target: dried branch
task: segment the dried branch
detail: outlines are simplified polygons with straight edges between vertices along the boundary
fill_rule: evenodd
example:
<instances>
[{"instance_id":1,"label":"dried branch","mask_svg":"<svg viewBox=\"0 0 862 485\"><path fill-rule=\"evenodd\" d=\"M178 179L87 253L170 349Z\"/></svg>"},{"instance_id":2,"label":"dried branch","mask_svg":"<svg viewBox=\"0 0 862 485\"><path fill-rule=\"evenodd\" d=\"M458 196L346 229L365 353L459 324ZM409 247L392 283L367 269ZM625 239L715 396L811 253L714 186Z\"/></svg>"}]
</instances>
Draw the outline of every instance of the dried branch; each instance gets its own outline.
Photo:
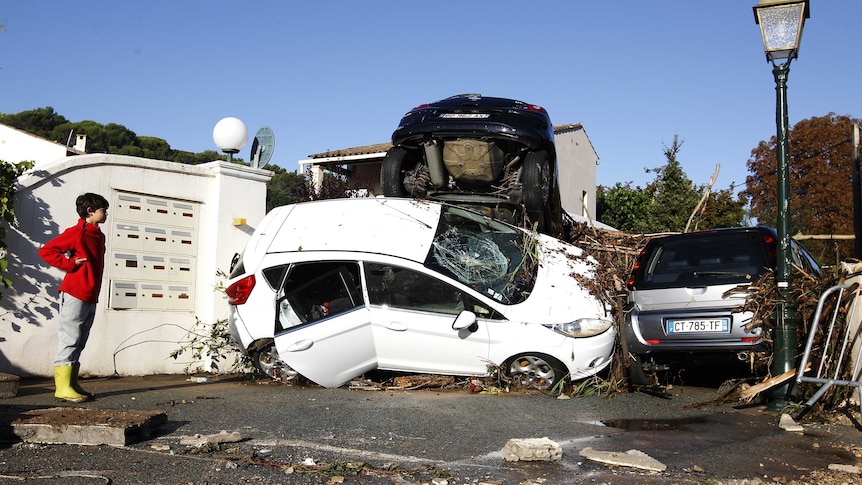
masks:
<instances>
[{"instance_id":1,"label":"dried branch","mask_svg":"<svg viewBox=\"0 0 862 485\"><path fill-rule=\"evenodd\" d=\"M720 165L716 163L716 168L714 174L710 178L707 186L704 190L704 192L698 203L692 212L688 220L683 232L687 233L692 222L695 216L699 211L702 212L702 208L705 209L705 204L707 200L712 188L716 181L720 170Z\"/></svg>"}]
</instances>

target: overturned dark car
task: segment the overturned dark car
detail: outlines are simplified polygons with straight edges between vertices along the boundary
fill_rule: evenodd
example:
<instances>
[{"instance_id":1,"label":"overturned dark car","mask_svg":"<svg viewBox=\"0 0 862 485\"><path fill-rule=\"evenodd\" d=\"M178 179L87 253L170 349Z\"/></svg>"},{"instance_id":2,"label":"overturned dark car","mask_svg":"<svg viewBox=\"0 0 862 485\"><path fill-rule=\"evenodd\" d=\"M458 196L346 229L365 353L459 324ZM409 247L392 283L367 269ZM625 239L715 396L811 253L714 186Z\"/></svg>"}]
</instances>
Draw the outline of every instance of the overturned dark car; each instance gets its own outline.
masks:
<instances>
[{"instance_id":1,"label":"overturned dark car","mask_svg":"<svg viewBox=\"0 0 862 485\"><path fill-rule=\"evenodd\" d=\"M535 225L540 232L557 236L562 229L562 213L553 127L548 114L542 107L507 98L487 97L477 94L465 94L418 106L405 114L392 136L393 147L388 150L381 168L381 182L384 195L392 197L411 197L448 202L479 210L493 217L530 228Z\"/></svg>"}]
</instances>

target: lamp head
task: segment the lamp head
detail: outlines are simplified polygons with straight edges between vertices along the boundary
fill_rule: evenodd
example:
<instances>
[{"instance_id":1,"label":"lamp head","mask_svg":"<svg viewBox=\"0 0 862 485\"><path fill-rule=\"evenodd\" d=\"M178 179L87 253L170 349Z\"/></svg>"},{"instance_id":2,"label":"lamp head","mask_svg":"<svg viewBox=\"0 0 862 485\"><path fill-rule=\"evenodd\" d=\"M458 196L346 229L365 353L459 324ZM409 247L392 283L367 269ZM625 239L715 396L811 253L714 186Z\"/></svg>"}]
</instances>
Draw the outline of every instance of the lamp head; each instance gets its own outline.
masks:
<instances>
[{"instance_id":1,"label":"lamp head","mask_svg":"<svg viewBox=\"0 0 862 485\"><path fill-rule=\"evenodd\" d=\"M797 57L799 47L805 19L810 17L809 0L760 0L759 4L753 7L756 23L760 26L765 53L768 61L773 62L784 59L788 62Z\"/></svg>"},{"instance_id":2,"label":"lamp head","mask_svg":"<svg viewBox=\"0 0 862 485\"><path fill-rule=\"evenodd\" d=\"M213 139L216 145L225 153L231 154L237 153L247 144L248 138L248 131L246 125L240 120L234 117L226 117L219 121L215 126L213 132Z\"/></svg>"}]
</instances>

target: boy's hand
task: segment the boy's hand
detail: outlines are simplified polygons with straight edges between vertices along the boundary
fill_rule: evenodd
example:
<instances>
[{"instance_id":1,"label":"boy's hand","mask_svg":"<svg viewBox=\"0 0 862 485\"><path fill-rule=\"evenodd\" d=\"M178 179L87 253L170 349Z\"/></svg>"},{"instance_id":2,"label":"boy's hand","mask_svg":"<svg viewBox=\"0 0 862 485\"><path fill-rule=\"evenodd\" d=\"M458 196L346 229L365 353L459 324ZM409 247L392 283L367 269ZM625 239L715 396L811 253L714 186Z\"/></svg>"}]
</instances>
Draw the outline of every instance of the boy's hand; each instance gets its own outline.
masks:
<instances>
[{"instance_id":1,"label":"boy's hand","mask_svg":"<svg viewBox=\"0 0 862 485\"><path fill-rule=\"evenodd\" d=\"M89 260L86 258L76 258L75 261L75 266L76 268L79 267Z\"/></svg>"}]
</instances>

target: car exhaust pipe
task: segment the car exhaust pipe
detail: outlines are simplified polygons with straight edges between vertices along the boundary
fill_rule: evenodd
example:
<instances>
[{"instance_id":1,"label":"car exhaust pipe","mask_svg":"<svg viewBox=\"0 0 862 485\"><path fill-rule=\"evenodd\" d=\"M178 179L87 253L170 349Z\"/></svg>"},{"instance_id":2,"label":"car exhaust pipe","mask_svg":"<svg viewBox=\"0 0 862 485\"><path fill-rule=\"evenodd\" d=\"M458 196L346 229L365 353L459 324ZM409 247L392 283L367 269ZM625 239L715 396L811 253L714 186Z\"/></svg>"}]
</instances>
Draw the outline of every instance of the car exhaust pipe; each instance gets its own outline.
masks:
<instances>
[{"instance_id":1,"label":"car exhaust pipe","mask_svg":"<svg viewBox=\"0 0 862 485\"><path fill-rule=\"evenodd\" d=\"M746 351L741 351L736 354L738 360L742 362L748 362L750 359L750 353Z\"/></svg>"},{"instance_id":2,"label":"car exhaust pipe","mask_svg":"<svg viewBox=\"0 0 862 485\"><path fill-rule=\"evenodd\" d=\"M448 179L448 174L443 161L441 144L434 140L429 140L423 144L431 178L431 182L435 188L441 188L447 185Z\"/></svg>"}]
</instances>

